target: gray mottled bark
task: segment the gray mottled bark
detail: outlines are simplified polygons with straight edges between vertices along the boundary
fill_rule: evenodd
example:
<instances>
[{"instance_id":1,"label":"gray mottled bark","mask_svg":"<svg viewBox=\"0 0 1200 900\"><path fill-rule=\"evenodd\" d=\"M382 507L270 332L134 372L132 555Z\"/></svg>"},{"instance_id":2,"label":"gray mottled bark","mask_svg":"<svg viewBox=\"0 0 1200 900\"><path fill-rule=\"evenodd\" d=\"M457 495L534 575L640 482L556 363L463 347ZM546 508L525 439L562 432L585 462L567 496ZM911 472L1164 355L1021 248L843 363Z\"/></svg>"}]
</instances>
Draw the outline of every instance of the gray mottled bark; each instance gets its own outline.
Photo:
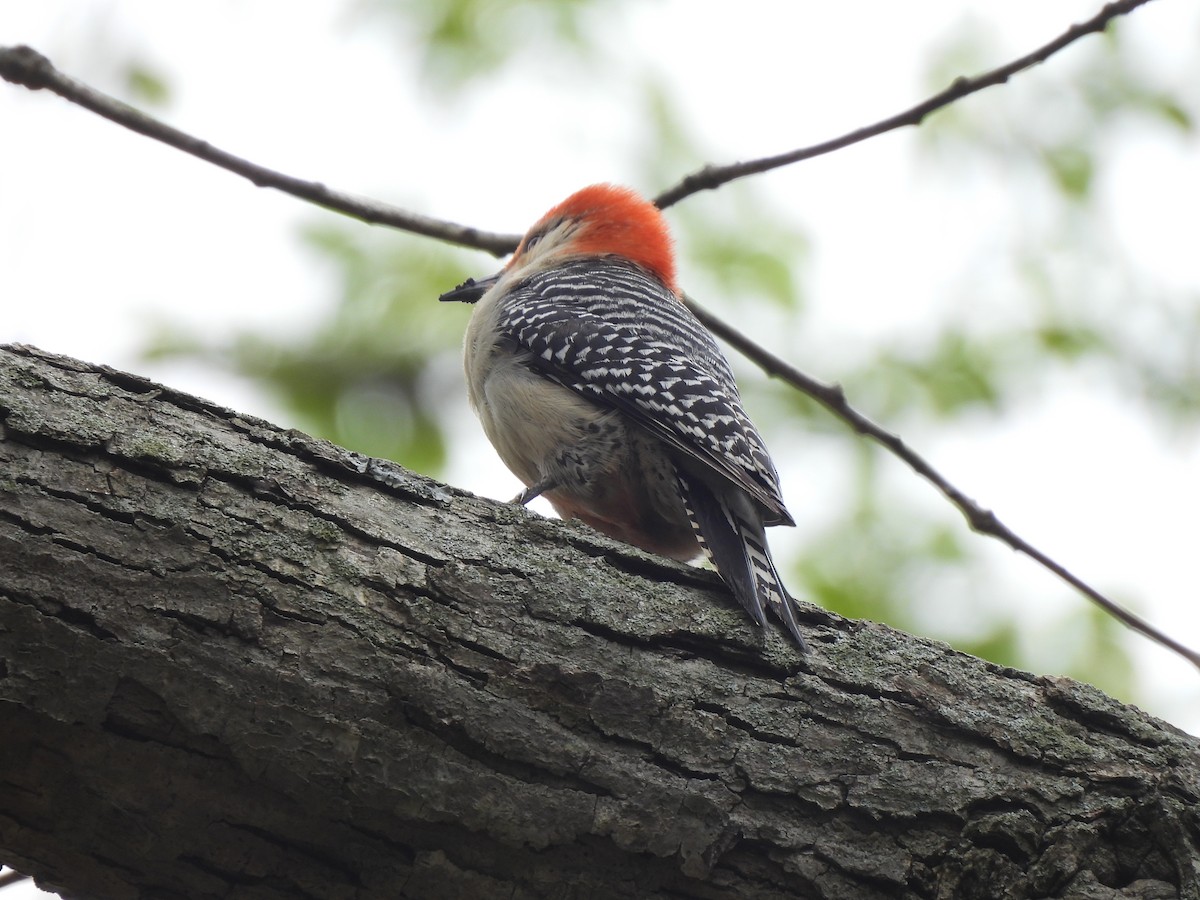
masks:
<instances>
[{"instance_id":1,"label":"gray mottled bark","mask_svg":"<svg viewBox=\"0 0 1200 900\"><path fill-rule=\"evenodd\" d=\"M465 495L428 480L112 370L13 346L0 353L0 859L71 895L93 898L625 897L1018 898L1200 897L1200 746L1195 739L1078 683L998 668L931 642L813 610L805 619L814 653L801 660L778 631L761 639L713 576L646 556L584 530Z\"/></svg>"}]
</instances>

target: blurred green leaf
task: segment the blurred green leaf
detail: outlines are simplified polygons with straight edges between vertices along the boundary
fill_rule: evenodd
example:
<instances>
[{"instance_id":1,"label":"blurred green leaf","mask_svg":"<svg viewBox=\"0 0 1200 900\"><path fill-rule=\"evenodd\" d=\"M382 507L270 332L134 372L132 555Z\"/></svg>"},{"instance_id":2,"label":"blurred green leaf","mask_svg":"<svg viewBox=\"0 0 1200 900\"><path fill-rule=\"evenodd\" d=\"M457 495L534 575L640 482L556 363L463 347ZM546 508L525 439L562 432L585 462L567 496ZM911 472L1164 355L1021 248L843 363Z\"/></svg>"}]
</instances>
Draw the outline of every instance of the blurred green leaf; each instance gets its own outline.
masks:
<instances>
[{"instance_id":1,"label":"blurred green leaf","mask_svg":"<svg viewBox=\"0 0 1200 900\"><path fill-rule=\"evenodd\" d=\"M1020 633L1019 623L1014 617L993 626L983 637L975 639L968 638L955 641L957 648L965 652L1001 665L1018 665L1021 658L1019 639Z\"/></svg>"},{"instance_id":2,"label":"blurred green leaf","mask_svg":"<svg viewBox=\"0 0 1200 900\"><path fill-rule=\"evenodd\" d=\"M961 529L953 530L947 527L931 527L925 541L922 554L940 563L952 563L966 559L968 555L962 543L963 533Z\"/></svg>"},{"instance_id":3,"label":"blurred green leaf","mask_svg":"<svg viewBox=\"0 0 1200 900\"><path fill-rule=\"evenodd\" d=\"M1158 113L1163 120L1178 127L1184 134L1192 134L1195 129L1194 117L1174 98L1166 95L1160 95L1153 98L1148 107Z\"/></svg>"},{"instance_id":4,"label":"blurred green leaf","mask_svg":"<svg viewBox=\"0 0 1200 900\"><path fill-rule=\"evenodd\" d=\"M1095 605L1079 599L1070 613L1035 635L1038 645L1043 648L1054 647L1054 658L1045 665L1046 670L1090 683L1116 696L1130 696L1134 689L1134 669L1121 640L1129 634L1125 627ZM1046 656L1044 649L1039 655Z\"/></svg>"},{"instance_id":5,"label":"blurred green leaf","mask_svg":"<svg viewBox=\"0 0 1200 900\"><path fill-rule=\"evenodd\" d=\"M457 252L408 236L362 231L343 224L315 226L305 235L309 245L334 265L340 279L340 298L325 320L314 324L308 334L244 333L223 344L205 347L176 329L162 329L146 351L150 356L195 358L228 368L263 385L293 413L299 427L370 455L395 459L421 472L437 473L445 463L444 381L457 378L463 318L458 308L437 303L437 295L463 280L464 269Z\"/></svg>"},{"instance_id":6,"label":"blurred green leaf","mask_svg":"<svg viewBox=\"0 0 1200 900\"><path fill-rule=\"evenodd\" d=\"M878 357L868 361L844 379L848 392L869 408L893 414L903 410L910 414L918 408L927 409L940 417L948 417L976 407L995 409L1001 405L1005 367L1000 342L973 338L957 328L950 328L939 334L931 345L918 348L882 349Z\"/></svg>"},{"instance_id":7,"label":"blurred green leaf","mask_svg":"<svg viewBox=\"0 0 1200 900\"><path fill-rule=\"evenodd\" d=\"M1036 326L1033 333L1035 339L1041 347L1053 355L1069 360L1076 360L1088 354L1107 351L1111 347L1111 343L1103 333L1092 327L1085 325L1076 325L1060 321L1049 320Z\"/></svg>"},{"instance_id":8,"label":"blurred green leaf","mask_svg":"<svg viewBox=\"0 0 1200 900\"><path fill-rule=\"evenodd\" d=\"M166 81L161 74L141 63L133 62L127 68L125 74L126 87L130 94L133 102L156 106L163 106L169 102L170 96L170 90Z\"/></svg>"},{"instance_id":9,"label":"blurred green leaf","mask_svg":"<svg viewBox=\"0 0 1200 900\"><path fill-rule=\"evenodd\" d=\"M1090 154L1080 146L1043 147L1042 156L1056 183L1065 196L1073 200L1084 199L1089 193L1093 182L1094 172L1094 164Z\"/></svg>"},{"instance_id":10,"label":"blurred green leaf","mask_svg":"<svg viewBox=\"0 0 1200 900\"><path fill-rule=\"evenodd\" d=\"M798 263L806 256L807 242L800 236L783 228L768 239L757 232L740 232L735 221L716 225L710 222L700 226L690 219L683 229L690 272L702 270L711 278L723 296L732 297L740 304L751 303L757 298L766 299L785 309L796 310L800 304L801 291L797 278Z\"/></svg>"},{"instance_id":11,"label":"blurred green leaf","mask_svg":"<svg viewBox=\"0 0 1200 900\"><path fill-rule=\"evenodd\" d=\"M505 67L519 57L527 59L532 55L568 54L573 62L588 64L596 58L597 45L586 39L588 29L583 20L592 7L600 7L598 0L358 0L358 14L388 20L411 37L404 45L423 49L422 68L430 86L443 90L458 90ZM605 16L617 15L619 3L602 4Z\"/></svg>"}]
</instances>

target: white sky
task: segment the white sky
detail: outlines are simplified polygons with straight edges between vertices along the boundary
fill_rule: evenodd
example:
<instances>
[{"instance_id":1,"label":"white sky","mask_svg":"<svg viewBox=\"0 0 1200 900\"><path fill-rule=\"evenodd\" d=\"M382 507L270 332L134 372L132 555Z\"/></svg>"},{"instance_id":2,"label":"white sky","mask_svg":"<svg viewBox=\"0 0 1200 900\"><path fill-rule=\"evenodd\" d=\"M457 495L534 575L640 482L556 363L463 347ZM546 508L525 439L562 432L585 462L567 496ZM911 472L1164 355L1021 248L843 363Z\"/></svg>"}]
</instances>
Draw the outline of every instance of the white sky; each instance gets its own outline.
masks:
<instances>
[{"instance_id":1,"label":"white sky","mask_svg":"<svg viewBox=\"0 0 1200 900\"><path fill-rule=\"evenodd\" d=\"M580 80L563 60L531 59L512 81L499 80L470 101L443 105L419 82L418 49L361 26L338 2L284 4L262 0L163 3L150 0L0 2L0 44L30 43L72 74L102 90L121 91L107 46L135 50L167 77L173 98L165 119L224 148L288 173L483 228L518 232L572 189L597 180L619 180L645 109L630 92L634 79L615 72L612 84ZM270 401L239 381L187 366L151 367L136 358L148 318L183 320L206 336L265 326L293 329L319 315L332 287L296 234L321 213L121 129L54 97L0 83L0 341L16 341L141 372L229 406L279 419ZM674 84L685 122L698 129L715 162L764 155L822 140L903 109L927 95L920 78L932 53L964 20L976 21L992 40L997 64L1028 51L1099 8L1094 3L874 2L780 4L743 0L732 17L727 6L677 0L639 5L628 19L596 24L607 41ZM1195 647L1200 643L1195 511L1200 505L1200 440L1194 431L1169 438L1138 409L1075 381L995 425L907 437L963 489L1084 578L1137 600L1154 623ZM1009 200L1004 189L979 189L966 201L913 169L913 130L766 176L776 205L792 211L814 237L807 345L826 349L922 322L961 271L959 262L1000 241L989 224ZM1196 143L1133 135L1106 174L1117 239L1168 285L1196 293L1200 285L1200 168ZM1183 78L1196 51L1197 15L1194 4L1158 0L1126 18L1127 35L1166 82ZM1200 678L1190 667L1141 639L1129 639L1148 710L1200 734ZM997 545L992 554L1032 622L1045 672L1054 670L1053 621L1077 599L1041 570ZM508 498L516 487L467 415L450 481L489 496ZM812 503L837 501L817 476L828 448L814 447L813 458L785 466L785 485ZM1019 85L1031 91L1079 46L974 103ZM823 349L820 364L816 376L836 381L836 354ZM720 216L723 198L712 193L695 201ZM802 534L776 539L797 553ZM913 477L911 491L932 494Z\"/></svg>"}]
</instances>

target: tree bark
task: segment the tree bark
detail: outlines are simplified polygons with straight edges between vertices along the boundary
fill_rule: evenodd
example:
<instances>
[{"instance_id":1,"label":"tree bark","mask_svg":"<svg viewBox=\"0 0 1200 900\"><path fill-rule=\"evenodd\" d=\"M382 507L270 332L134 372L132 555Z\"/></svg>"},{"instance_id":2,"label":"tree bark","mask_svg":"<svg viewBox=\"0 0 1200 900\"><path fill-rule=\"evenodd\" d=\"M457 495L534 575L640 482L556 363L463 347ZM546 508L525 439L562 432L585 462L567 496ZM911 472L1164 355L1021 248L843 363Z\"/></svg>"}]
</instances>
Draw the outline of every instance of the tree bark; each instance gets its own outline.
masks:
<instances>
[{"instance_id":1,"label":"tree bark","mask_svg":"<svg viewBox=\"0 0 1200 900\"><path fill-rule=\"evenodd\" d=\"M489 501L126 374L17 346L0 349L0 859L66 895L93 898L637 897L874 898L1200 898L1200 742L1081 683L999 668L936 643L812 609L803 616L813 653L802 659L780 631L758 634L712 574L652 557L587 530Z\"/></svg>"}]
</instances>

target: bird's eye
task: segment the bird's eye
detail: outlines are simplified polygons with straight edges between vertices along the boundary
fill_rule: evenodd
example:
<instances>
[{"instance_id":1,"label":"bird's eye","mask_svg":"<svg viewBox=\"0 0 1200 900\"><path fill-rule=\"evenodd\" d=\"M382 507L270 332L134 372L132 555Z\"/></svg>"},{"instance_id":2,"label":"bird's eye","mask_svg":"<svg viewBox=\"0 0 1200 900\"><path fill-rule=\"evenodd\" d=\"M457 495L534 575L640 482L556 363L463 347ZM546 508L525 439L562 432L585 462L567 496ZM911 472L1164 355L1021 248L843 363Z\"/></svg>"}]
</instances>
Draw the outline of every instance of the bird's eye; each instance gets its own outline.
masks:
<instances>
[{"instance_id":1,"label":"bird's eye","mask_svg":"<svg viewBox=\"0 0 1200 900\"><path fill-rule=\"evenodd\" d=\"M539 232L527 237L525 244L525 249L529 250L536 246L541 241L545 233Z\"/></svg>"}]
</instances>

